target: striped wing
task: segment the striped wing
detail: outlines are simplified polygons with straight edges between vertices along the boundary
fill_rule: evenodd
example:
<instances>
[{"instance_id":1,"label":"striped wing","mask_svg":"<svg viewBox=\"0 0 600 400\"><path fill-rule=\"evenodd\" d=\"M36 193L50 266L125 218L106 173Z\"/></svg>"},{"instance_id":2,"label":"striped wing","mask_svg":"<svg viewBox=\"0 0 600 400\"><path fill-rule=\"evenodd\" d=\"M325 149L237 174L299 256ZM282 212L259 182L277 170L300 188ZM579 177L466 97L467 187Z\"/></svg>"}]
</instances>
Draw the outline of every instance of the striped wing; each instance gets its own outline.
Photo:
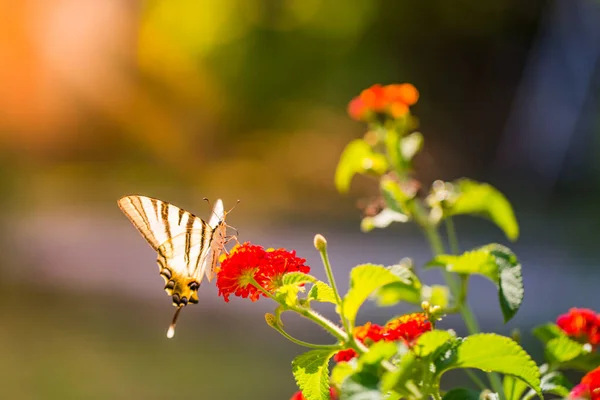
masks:
<instances>
[{"instance_id":1,"label":"striped wing","mask_svg":"<svg viewBox=\"0 0 600 400\"><path fill-rule=\"evenodd\" d=\"M204 221L192 214L173 205L153 198L142 196L133 195L121 198L117 203L121 209L151 246L156 250L163 244L172 238L190 231L196 231L212 230Z\"/></svg>"}]
</instances>

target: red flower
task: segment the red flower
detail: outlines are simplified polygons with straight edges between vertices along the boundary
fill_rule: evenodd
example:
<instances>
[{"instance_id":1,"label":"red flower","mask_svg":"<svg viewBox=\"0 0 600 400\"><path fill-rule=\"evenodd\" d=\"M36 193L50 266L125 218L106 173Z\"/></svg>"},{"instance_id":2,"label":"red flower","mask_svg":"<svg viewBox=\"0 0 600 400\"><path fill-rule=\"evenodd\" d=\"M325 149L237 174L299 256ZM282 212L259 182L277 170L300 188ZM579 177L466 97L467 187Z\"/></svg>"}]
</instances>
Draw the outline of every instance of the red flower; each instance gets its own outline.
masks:
<instances>
[{"instance_id":1,"label":"red flower","mask_svg":"<svg viewBox=\"0 0 600 400\"><path fill-rule=\"evenodd\" d=\"M306 400L301 391L297 391L291 398L290 400ZM332 388L330 388L330 399L333 400L337 400L338 398L336 393L334 389Z\"/></svg>"},{"instance_id":2,"label":"red flower","mask_svg":"<svg viewBox=\"0 0 600 400\"><path fill-rule=\"evenodd\" d=\"M432 330L431 324L426 318L425 314L421 313L414 313L400 317L389 322L384 327L368 322L362 326L354 328L354 337L359 341L367 346L382 340L389 341L403 341L409 346L413 345L417 338L423 333ZM358 355L354 349L345 349L337 352L333 357L335 362L346 362L351 360Z\"/></svg>"},{"instance_id":3,"label":"red flower","mask_svg":"<svg viewBox=\"0 0 600 400\"><path fill-rule=\"evenodd\" d=\"M389 322L384 327L383 339L387 341L395 341L402 340L409 346L413 345L417 338L424 333L432 330L431 324L427 319L425 314L421 313L413 313L400 317Z\"/></svg>"},{"instance_id":4,"label":"red flower","mask_svg":"<svg viewBox=\"0 0 600 400\"><path fill-rule=\"evenodd\" d=\"M600 400L600 366L585 375L582 379L580 383L574 387L569 395L568 400Z\"/></svg>"},{"instance_id":5,"label":"red flower","mask_svg":"<svg viewBox=\"0 0 600 400\"><path fill-rule=\"evenodd\" d=\"M389 102L386 96L385 92L384 87L379 84L375 84L369 88L362 91L360 95L360 98L366 107L376 112L383 112L387 107Z\"/></svg>"},{"instance_id":6,"label":"red flower","mask_svg":"<svg viewBox=\"0 0 600 400\"><path fill-rule=\"evenodd\" d=\"M600 343L600 316L590 309L580 308L571 308L568 313L561 315L557 318L557 325L569 336L581 342L591 344L595 349Z\"/></svg>"},{"instance_id":7,"label":"red flower","mask_svg":"<svg viewBox=\"0 0 600 400\"><path fill-rule=\"evenodd\" d=\"M382 327L376 324L372 324L371 322L367 322L365 325L354 328L354 335L356 339L367 346L382 339ZM338 362L346 362L351 360L358 355L354 349L345 349L337 352L333 357L334 361Z\"/></svg>"},{"instance_id":8,"label":"red flower","mask_svg":"<svg viewBox=\"0 0 600 400\"><path fill-rule=\"evenodd\" d=\"M295 251L290 252L284 249L271 250L267 251L263 247L254 245L247 242L232 250L221 262L216 284L219 290L219 294L228 302L229 296L233 295L244 298L249 298L253 301L258 300L261 295L266 297L265 293L255 287L255 283L259 285L269 293L273 293L281 284L281 277L288 272L297 272L308 273L311 268L303 264L307 261L296 256Z\"/></svg>"},{"instance_id":9,"label":"red flower","mask_svg":"<svg viewBox=\"0 0 600 400\"><path fill-rule=\"evenodd\" d=\"M410 106L414 105L418 101L419 93L413 85L408 83L402 84L393 84L385 86L385 91L386 97L390 103L401 103Z\"/></svg>"},{"instance_id":10,"label":"red flower","mask_svg":"<svg viewBox=\"0 0 600 400\"><path fill-rule=\"evenodd\" d=\"M348 113L351 118L358 121L364 121L370 113L370 110L365 104L361 97L355 97L348 105Z\"/></svg>"}]
</instances>

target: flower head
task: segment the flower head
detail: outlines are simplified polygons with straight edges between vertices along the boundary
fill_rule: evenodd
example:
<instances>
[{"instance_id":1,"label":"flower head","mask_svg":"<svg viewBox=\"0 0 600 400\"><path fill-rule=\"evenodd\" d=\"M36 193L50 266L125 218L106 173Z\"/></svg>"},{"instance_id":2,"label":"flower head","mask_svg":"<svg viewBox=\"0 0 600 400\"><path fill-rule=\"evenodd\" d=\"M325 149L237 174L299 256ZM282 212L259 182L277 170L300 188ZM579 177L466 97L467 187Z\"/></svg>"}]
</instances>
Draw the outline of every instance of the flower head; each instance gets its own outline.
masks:
<instances>
[{"instance_id":1,"label":"flower head","mask_svg":"<svg viewBox=\"0 0 600 400\"><path fill-rule=\"evenodd\" d=\"M371 113L385 113L396 119L401 118L408 114L410 106L414 105L418 101L419 93L413 85L408 83L401 84L392 84L384 86L380 84L375 84L368 88L363 90L360 95L351 100L348 106L348 113L350 117L358 121L366 121Z\"/></svg>"},{"instance_id":2,"label":"flower head","mask_svg":"<svg viewBox=\"0 0 600 400\"><path fill-rule=\"evenodd\" d=\"M568 400L600 400L600 367L599 367L589 372L584 376L579 384L574 387L569 395Z\"/></svg>"},{"instance_id":3,"label":"flower head","mask_svg":"<svg viewBox=\"0 0 600 400\"><path fill-rule=\"evenodd\" d=\"M296 256L295 251L288 251L284 249L266 250L262 247L246 242L232 250L221 262L216 284L219 290L219 294L228 302L231 295L244 298L249 298L254 302L266 294L255 285L261 286L267 293L273 293L281 284L281 277L288 272L299 272L308 273L311 268L305 265L306 260Z\"/></svg>"},{"instance_id":4,"label":"flower head","mask_svg":"<svg viewBox=\"0 0 600 400\"><path fill-rule=\"evenodd\" d=\"M384 340L391 341L396 341L403 340L408 346L412 346L418 337L425 332L432 330L432 326L424 313L414 313L405 315L388 322L383 329L384 331L383 336Z\"/></svg>"},{"instance_id":5,"label":"flower head","mask_svg":"<svg viewBox=\"0 0 600 400\"><path fill-rule=\"evenodd\" d=\"M370 109L366 105L361 97L354 97L348 105L348 113L351 118L358 121L363 121L367 119L367 117L370 113Z\"/></svg>"},{"instance_id":6,"label":"flower head","mask_svg":"<svg viewBox=\"0 0 600 400\"><path fill-rule=\"evenodd\" d=\"M356 327L353 333L355 338L363 344L369 346L374 343L382 340L391 342L394 341L402 341L410 347L422 333L432 330L431 324L427 319L426 315L422 313L414 313L400 317L389 322L384 327L368 322L362 326ZM334 361L339 362L349 361L358 355L354 349L345 349L337 352L334 356Z\"/></svg>"},{"instance_id":7,"label":"flower head","mask_svg":"<svg viewBox=\"0 0 600 400\"><path fill-rule=\"evenodd\" d=\"M372 324L371 322L367 322L366 324L358 327L355 327L353 333L355 338L363 344L368 346L373 343L379 341L383 338L382 333L382 327L376 324ZM351 360L358 355L354 349L345 349L337 352L334 356L334 361L338 362L346 362Z\"/></svg>"},{"instance_id":8,"label":"flower head","mask_svg":"<svg viewBox=\"0 0 600 400\"><path fill-rule=\"evenodd\" d=\"M590 309L580 308L571 308L568 313L559 316L556 323L567 335L578 341L591 344L595 349L600 343L600 316Z\"/></svg>"}]
</instances>

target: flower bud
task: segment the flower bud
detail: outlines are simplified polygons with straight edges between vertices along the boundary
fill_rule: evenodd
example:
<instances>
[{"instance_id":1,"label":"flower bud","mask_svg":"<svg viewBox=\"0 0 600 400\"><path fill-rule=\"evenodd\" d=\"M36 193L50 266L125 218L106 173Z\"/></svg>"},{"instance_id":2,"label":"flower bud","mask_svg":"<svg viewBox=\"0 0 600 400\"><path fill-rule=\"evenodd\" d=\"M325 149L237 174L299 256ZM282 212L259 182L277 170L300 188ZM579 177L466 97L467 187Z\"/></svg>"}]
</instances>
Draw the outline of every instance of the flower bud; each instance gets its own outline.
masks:
<instances>
[{"instance_id":1,"label":"flower bud","mask_svg":"<svg viewBox=\"0 0 600 400\"><path fill-rule=\"evenodd\" d=\"M270 327L277 328L277 321L275 315L268 313L266 313L265 316L265 320L266 322Z\"/></svg>"},{"instance_id":2,"label":"flower bud","mask_svg":"<svg viewBox=\"0 0 600 400\"><path fill-rule=\"evenodd\" d=\"M322 252L326 251L327 246L327 242L323 235L319 234L316 234L314 238L314 246L318 251Z\"/></svg>"}]
</instances>

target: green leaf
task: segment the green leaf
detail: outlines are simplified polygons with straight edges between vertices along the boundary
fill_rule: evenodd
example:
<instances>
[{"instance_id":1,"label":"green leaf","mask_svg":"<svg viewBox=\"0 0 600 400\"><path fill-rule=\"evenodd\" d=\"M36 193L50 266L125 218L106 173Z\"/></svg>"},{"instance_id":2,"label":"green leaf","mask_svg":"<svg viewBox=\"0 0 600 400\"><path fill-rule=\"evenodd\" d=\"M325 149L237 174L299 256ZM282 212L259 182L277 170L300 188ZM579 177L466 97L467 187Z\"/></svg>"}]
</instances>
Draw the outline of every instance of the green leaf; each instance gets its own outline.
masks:
<instances>
[{"instance_id":1,"label":"green leaf","mask_svg":"<svg viewBox=\"0 0 600 400\"><path fill-rule=\"evenodd\" d=\"M462 274L478 274L486 277L496 284L498 288L499 300L505 323L513 317L519 309L524 297L524 290L521 272L521 266L514 253L506 247L498 244L490 244L471 251L467 251L461 255L438 255L425 266L443 266L447 271Z\"/></svg>"},{"instance_id":2,"label":"green leaf","mask_svg":"<svg viewBox=\"0 0 600 400\"><path fill-rule=\"evenodd\" d=\"M355 174L360 173L372 173L380 175L386 172L388 167L386 158L381 154L374 152L370 145L361 139L355 139L348 144L341 155L335 174L335 186L340 193L347 193L349 189L351 181Z\"/></svg>"},{"instance_id":3,"label":"green leaf","mask_svg":"<svg viewBox=\"0 0 600 400\"><path fill-rule=\"evenodd\" d=\"M570 361L583 354L586 353L582 344L572 340L565 335L563 335L549 340L546 344L545 353L549 361L562 363Z\"/></svg>"},{"instance_id":4,"label":"green leaf","mask_svg":"<svg viewBox=\"0 0 600 400\"><path fill-rule=\"evenodd\" d=\"M443 366L439 371L440 376L445 371L456 368L476 368L488 372L497 372L513 376L524 381L530 387L536 391L541 397L540 374L538 367L528 354L512 339L494 334L476 334L466 338L452 350L452 355L444 354Z\"/></svg>"},{"instance_id":5,"label":"green leaf","mask_svg":"<svg viewBox=\"0 0 600 400\"><path fill-rule=\"evenodd\" d=\"M364 354L359 358L358 362L360 366L365 365L373 365L380 364L383 360L387 360L396 354L398 348L396 343L392 342L381 341L373 344L369 349L369 351Z\"/></svg>"},{"instance_id":6,"label":"green leaf","mask_svg":"<svg viewBox=\"0 0 600 400\"><path fill-rule=\"evenodd\" d=\"M480 215L489 219L502 229L509 240L514 241L519 237L519 228L511 204L502 193L492 186L486 183L482 183L466 179L462 179L453 183L458 190L458 196L454 203L447 208L445 214L449 216L464 214Z\"/></svg>"},{"instance_id":7,"label":"green leaf","mask_svg":"<svg viewBox=\"0 0 600 400\"><path fill-rule=\"evenodd\" d=\"M332 370L331 375L331 382L333 385L340 386L347 377L351 375L355 372L355 367L347 362L341 362L336 364Z\"/></svg>"},{"instance_id":8,"label":"green leaf","mask_svg":"<svg viewBox=\"0 0 600 400\"><path fill-rule=\"evenodd\" d=\"M387 284L400 281L398 277L389 270L380 265L369 264L365 264L354 267L350 275L350 287L348 292L343 299L343 304L344 316L350 323L353 327L359 309L361 306L374 291Z\"/></svg>"},{"instance_id":9,"label":"green leaf","mask_svg":"<svg viewBox=\"0 0 600 400\"><path fill-rule=\"evenodd\" d=\"M379 377L371 371L361 371L352 375L345 379L341 386L340 400L381 400L382 395L378 387L379 383Z\"/></svg>"},{"instance_id":10,"label":"green leaf","mask_svg":"<svg viewBox=\"0 0 600 400\"><path fill-rule=\"evenodd\" d=\"M538 326L533 329L533 334L541 341L545 344L552 339L566 335L562 329L555 324L551 323L548 323L543 325Z\"/></svg>"},{"instance_id":11,"label":"green leaf","mask_svg":"<svg viewBox=\"0 0 600 400\"><path fill-rule=\"evenodd\" d=\"M568 396L573 386L559 371L548 372L549 366L546 364L540 366L541 378L541 387L543 393L553 394L565 398ZM527 400L534 398L536 394L533 390L529 390L523 397L518 399Z\"/></svg>"},{"instance_id":12,"label":"green leaf","mask_svg":"<svg viewBox=\"0 0 600 400\"><path fill-rule=\"evenodd\" d=\"M505 375L503 382L503 387L506 398L506 400L520 400L522 395L528 388L527 384L521 380L514 377L515 376Z\"/></svg>"},{"instance_id":13,"label":"green leaf","mask_svg":"<svg viewBox=\"0 0 600 400\"><path fill-rule=\"evenodd\" d=\"M318 280L316 278L310 275L300 272L290 272L283 275L282 280L283 285L287 285L296 284L296 285L315 282Z\"/></svg>"},{"instance_id":14,"label":"green leaf","mask_svg":"<svg viewBox=\"0 0 600 400\"><path fill-rule=\"evenodd\" d=\"M279 300L283 302L289 307L296 305L298 301L298 294L301 288L296 284L290 284L281 286L277 289L275 293L275 297Z\"/></svg>"},{"instance_id":15,"label":"green leaf","mask_svg":"<svg viewBox=\"0 0 600 400\"><path fill-rule=\"evenodd\" d=\"M454 340L456 337L453 333L443 330L433 330L422 334L415 343L413 350L418 357L424 358L429 356L444 347L450 342Z\"/></svg>"},{"instance_id":16,"label":"green leaf","mask_svg":"<svg viewBox=\"0 0 600 400\"><path fill-rule=\"evenodd\" d=\"M330 303L337 304L336 298L335 294L333 290L329 285L324 282L320 281L316 281L312 287L308 294L307 299L311 301L326 302Z\"/></svg>"},{"instance_id":17,"label":"green leaf","mask_svg":"<svg viewBox=\"0 0 600 400\"><path fill-rule=\"evenodd\" d=\"M421 304L421 283L419 279L409 266L410 260L406 259L407 261L403 263L402 261L398 264L388 267L388 269L398 277L399 281L388 284L382 287L375 292L373 297L379 306L391 306L396 304L401 301L405 301L416 304Z\"/></svg>"},{"instance_id":18,"label":"green leaf","mask_svg":"<svg viewBox=\"0 0 600 400\"><path fill-rule=\"evenodd\" d=\"M480 400L480 393L469 389L461 388L453 389L448 392L443 396L442 400Z\"/></svg>"},{"instance_id":19,"label":"green leaf","mask_svg":"<svg viewBox=\"0 0 600 400\"><path fill-rule=\"evenodd\" d=\"M395 180L389 177L381 177L380 188L383 197L388 208L392 210L410 217L410 212L406 204L413 199L417 192L417 187L406 184L402 185Z\"/></svg>"},{"instance_id":20,"label":"green leaf","mask_svg":"<svg viewBox=\"0 0 600 400\"><path fill-rule=\"evenodd\" d=\"M403 223L409 221L409 217L405 214L393 210L389 208L384 208L381 212L374 216L368 216L363 218L361 222L361 231L368 232L376 228L382 229L387 227L394 222L399 222Z\"/></svg>"},{"instance_id":21,"label":"green leaf","mask_svg":"<svg viewBox=\"0 0 600 400\"><path fill-rule=\"evenodd\" d=\"M308 400L330 400L329 383L329 361L335 352L330 350L313 350L300 355L295 358L292 363L292 371L297 384L304 396Z\"/></svg>"}]
</instances>

